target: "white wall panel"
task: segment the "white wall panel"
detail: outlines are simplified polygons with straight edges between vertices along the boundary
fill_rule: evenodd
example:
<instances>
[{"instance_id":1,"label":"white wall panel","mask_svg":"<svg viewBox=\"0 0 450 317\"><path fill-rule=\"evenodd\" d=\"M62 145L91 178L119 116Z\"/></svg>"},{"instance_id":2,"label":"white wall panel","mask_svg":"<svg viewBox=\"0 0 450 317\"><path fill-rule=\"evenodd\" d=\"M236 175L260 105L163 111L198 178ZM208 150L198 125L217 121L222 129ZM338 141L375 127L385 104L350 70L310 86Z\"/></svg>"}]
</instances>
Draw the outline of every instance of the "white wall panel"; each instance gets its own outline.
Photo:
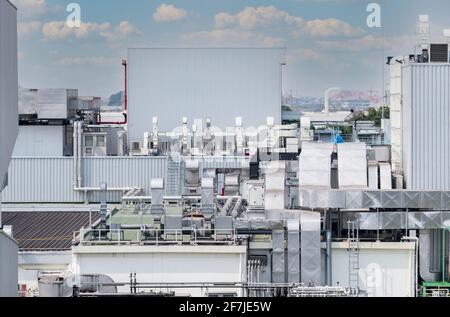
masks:
<instances>
[{"instance_id":1,"label":"white wall panel","mask_svg":"<svg viewBox=\"0 0 450 317\"><path fill-rule=\"evenodd\" d=\"M64 126L20 126L18 135L13 154L14 157L25 156L53 156L55 157L64 155Z\"/></svg>"},{"instance_id":2,"label":"white wall panel","mask_svg":"<svg viewBox=\"0 0 450 317\"><path fill-rule=\"evenodd\" d=\"M151 130L153 116L159 117L160 130L170 131L179 126L183 117L188 117L190 126L194 119L205 119L211 116L213 125L222 129L235 125L235 117L242 116L244 126L258 127L266 123L266 117L275 117L275 123L281 122L281 75L282 63L285 63L285 49L274 48L260 49L205 48L187 49L161 48L151 48L147 49L132 49L128 50L129 74L129 142L142 140L144 132Z\"/></svg>"},{"instance_id":3,"label":"white wall panel","mask_svg":"<svg viewBox=\"0 0 450 317\"><path fill-rule=\"evenodd\" d=\"M74 248L73 265L73 273L78 274L94 274L99 273L108 275L118 283L128 283L130 272L136 273L138 281L145 283L235 283L246 281L246 250L244 246L133 246L92 247L82 246ZM233 292L238 295L242 295L239 289L198 289L174 289L178 295L205 296L207 291L213 293L222 292L226 293ZM129 292L129 286L119 287L119 292Z\"/></svg>"},{"instance_id":4,"label":"white wall panel","mask_svg":"<svg viewBox=\"0 0 450 317\"><path fill-rule=\"evenodd\" d=\"M18 131L18 82L17 59L17 15L15 7L5 0L0 0L0 192L4 182L10 159Z\"/></svg>"},{"instance_id":5,"label":"white wall panel","mask_svg":"<svg viewBox=\"0 0 450 317\"><path fill-rule=\"evenodd\" d=\"M0 297L16 297L18 294L17 290L18 274L18 247L16 242L2 231L0 229Z\"/></svg>"},{"instance_id":6,"label":"white wall panel","mask_svg":"<svg viewBox=\"0 0 450 317\"><path fill-rule=\"evenodd\" d=\"M359 278L359 286L362 292L369 297L414 297L415 269L415 256L414 243L360 243L359 259L360 263ZM338 285L344 287L349 285L349 266L348 243L333 243L333 250L332 273L334 286Z\"/></svg>"},{"instance_id":7,"label":"white wall panel","mask_svg":"<svg viewBox=\"0 0 450 317\"><path fill-rule=\"evenodd\" d=\"M450 64L431 64L413 64L403 68L403 80L402 139L403 149L402 154L404 165L407 189L418 190L450 190L450 82Z\"/></svg>"}]
</instances>

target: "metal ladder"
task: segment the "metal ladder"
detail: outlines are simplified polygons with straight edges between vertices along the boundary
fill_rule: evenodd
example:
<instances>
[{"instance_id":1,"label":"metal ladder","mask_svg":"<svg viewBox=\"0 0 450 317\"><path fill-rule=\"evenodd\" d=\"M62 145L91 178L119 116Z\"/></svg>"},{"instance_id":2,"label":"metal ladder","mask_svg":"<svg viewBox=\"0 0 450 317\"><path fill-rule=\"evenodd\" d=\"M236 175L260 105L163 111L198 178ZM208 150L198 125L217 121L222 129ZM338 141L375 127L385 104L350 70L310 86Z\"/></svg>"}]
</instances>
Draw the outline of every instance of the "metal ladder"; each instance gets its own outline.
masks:
<instances>
[{"instance_id":1,"label":"metal ladder","mask_svg":"<svg viewBox=\"0 0 450 317\"><path fill-rule=\"evenodd\" d=\"M349 265L349 287L353 293L355 291L355 296L359 291L359 272L360 268L359 247L359 232L358 225L356 221L348 221L348 253L349 259L348 257Z\"/></svg>"},{"instance_id":2,"label":"metal ladder","mask_svg":"<svg viewBox=\"0 0 450 317\"><path fill-rule=\"evenodd\" d=\"M179 157L173 156L175 157L169 157L168 162L167 179L167 183L166 194L170 196L176 196L180 194L180 176L181 158Z\"/></svg>"}]
</instances>

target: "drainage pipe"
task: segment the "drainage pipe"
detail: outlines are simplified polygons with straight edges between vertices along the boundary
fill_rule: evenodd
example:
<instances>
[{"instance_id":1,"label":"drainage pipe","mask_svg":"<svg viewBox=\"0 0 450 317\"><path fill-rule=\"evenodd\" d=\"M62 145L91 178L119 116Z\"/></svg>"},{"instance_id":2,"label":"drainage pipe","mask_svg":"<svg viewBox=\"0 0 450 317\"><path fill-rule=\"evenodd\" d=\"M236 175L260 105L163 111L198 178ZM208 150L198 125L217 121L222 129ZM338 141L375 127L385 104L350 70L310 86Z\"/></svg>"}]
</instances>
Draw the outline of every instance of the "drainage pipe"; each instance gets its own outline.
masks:
<instances>
[{"instance_id":1,"label":"drainage pipe","mask_svg":"<svg viewBox=\"0 0 450 317\"><path fill-rule=\"evenodd\" d=\"M331 231L328 230L326 233L326 257L327 261L326 266L326 285L328 286L332 286L332 235Z\"/></svg>"}]
</instances>

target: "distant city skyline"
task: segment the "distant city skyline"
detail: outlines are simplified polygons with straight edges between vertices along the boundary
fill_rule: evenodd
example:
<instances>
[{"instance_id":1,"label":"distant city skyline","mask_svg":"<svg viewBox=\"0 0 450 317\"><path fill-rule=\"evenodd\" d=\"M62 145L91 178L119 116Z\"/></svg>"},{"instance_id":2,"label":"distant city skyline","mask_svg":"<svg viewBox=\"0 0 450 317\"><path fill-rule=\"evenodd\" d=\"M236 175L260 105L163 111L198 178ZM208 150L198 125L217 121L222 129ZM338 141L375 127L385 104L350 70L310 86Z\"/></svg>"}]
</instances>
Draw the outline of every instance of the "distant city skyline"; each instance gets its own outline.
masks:
<instances>
[{"instance_id":1,"label":"distant city skyline","mask_svg":"<svg viewBox=\"0 0 450 317\"><path fill-rule=\"evenodd\" d=\"M79 88L80 94L107 97L123 89L123 70L120 61L127 57L127 47L169 46L173 47L210 46L288 47L288 55L283 80L283 92L293 90L304 96L320 97L330 87L339 86L346 90L364 90L383 91L383 83L387 83L385 59L389 55L402 55L411 53L414 49L417 18L419 14L430 14L434 41L443 42L442 30L449 27L450 2L445 0L432 0L423 7L423 1L413 0L380 1L382 28L369 28L366 21L369 14L366 10L368 4L375 1L357 0L271 0L254 0L250 1L234 0L175 0L171 1L135 0L131 1L115 0L77 1L81 8L81 27L75 29L69 28L65 23L69 1L53 0L10 0L18 6L19 56L19 83L24 88Z\"/></svg>"}]
</instances>

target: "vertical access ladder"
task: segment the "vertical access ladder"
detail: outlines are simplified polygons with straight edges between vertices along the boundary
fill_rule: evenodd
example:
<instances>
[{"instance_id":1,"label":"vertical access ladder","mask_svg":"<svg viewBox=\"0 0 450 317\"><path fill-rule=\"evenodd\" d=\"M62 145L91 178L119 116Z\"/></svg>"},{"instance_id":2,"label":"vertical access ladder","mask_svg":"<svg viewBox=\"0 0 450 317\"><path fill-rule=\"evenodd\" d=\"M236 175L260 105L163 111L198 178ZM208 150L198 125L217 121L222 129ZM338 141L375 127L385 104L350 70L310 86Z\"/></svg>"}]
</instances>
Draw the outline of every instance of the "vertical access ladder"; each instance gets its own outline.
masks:
<instances>
[{"instance_id":1,"label":"vertical access ladder","mask_svg":"<svg viewBox=\"0 0 450 317\"><path fill-rule=\"evenodd\" d=\"M359 248L360 246L358 225L356 221L348 221L348 245L349 277L349 286L350 290L356 294L359 292L359 281L360 259Z\"/></svg>"}]
</instances>

